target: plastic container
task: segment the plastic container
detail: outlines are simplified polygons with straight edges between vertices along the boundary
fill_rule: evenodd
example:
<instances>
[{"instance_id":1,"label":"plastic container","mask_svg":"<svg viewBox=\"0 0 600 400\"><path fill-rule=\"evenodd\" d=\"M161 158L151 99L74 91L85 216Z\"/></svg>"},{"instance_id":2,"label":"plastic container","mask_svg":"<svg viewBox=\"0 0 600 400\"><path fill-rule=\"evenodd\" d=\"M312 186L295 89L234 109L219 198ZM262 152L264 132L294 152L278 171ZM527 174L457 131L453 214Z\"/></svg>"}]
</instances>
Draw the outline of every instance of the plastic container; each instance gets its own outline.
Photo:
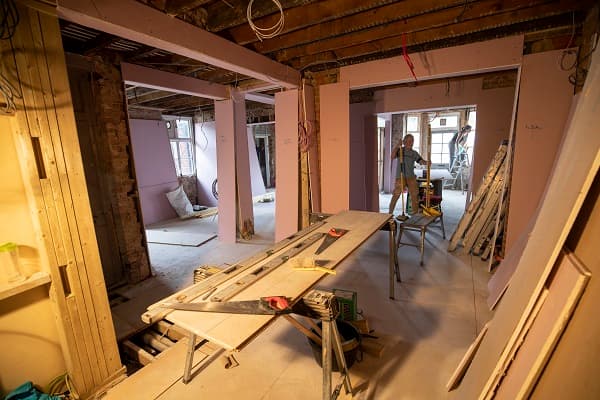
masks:
<instances>
[{"instance_id":1,"label":"plastic container","mask_svg":"<svg viewBox=\"0 0 600 400\"><path fill-rule=\"evenodd\" d=\"M340 335L346 363L348 370L352 366L357 359L360 348L361 338L360 334L356 328L350 324L344 321L336 320L336 324ZM312 349L313 355L318 365L322 367L322 346L313 341L312 339L308 338L308 341ZM337 364L337 359L333 353L332 371L339 371L339 368ZM317 324L320 329L323 326L320 320ZM313 333L317 333L313 328Z\"/></svg>"},{"instance_id":2,"label":"plastic container","mask_svg":"<svg viewBox=\"0 0 600 400\"><path fill-rule=\"evenodd\" d=\"M0 245L0 283L10 284L19 282L25 280L25 277L21 274L21 270L18 251L18 245L12 242L8 242Z\"/></svg>"}]
</instances>

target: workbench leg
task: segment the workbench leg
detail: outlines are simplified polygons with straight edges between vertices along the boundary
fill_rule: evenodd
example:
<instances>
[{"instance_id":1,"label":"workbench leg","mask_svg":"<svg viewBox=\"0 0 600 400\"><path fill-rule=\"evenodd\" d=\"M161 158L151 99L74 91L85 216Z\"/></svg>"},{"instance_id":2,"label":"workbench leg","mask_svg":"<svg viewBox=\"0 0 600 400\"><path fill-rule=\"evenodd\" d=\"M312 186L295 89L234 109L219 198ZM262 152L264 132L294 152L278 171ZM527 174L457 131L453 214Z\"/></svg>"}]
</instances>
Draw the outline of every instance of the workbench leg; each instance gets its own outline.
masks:
<instances>
[{"instance_id":1,"label":"workbench leg","mask_svg":"<svg viewBox=\"0 0 600 400\"><path fill-rule=\"evenodd\" d=\"M439 216L440 220L442 229L443 237L443 239L446 239L445 232L444 221L443 217L443 213Z\"/></svg>"},{"instance_id":2,"label":"workbench leg","mask_svg":"<svg viewBox=\"0 0 600 400\"><path fill-rule=\"evenodd\" d=\"M195 350L196 334L190 333L189 341L188 346L188 351L186 357L186 361L184 369L183 383L187 384L191 378L191 372L193 361L194 354Z\"/></svg>"},{"instance_id":3,"label":"workbench leg","mask_svg":"<svg viewBox=\"0 0 600 400\"><path fill-rule=\"evenodd\" d=\"M332 376L332 356L331 352L332 348L331 337L332 332L331 327L332 321L327 321L323 320L322 323L323 330L322 331L322 367L323 377L322 400L330 400L332 392L332 384L331 380Z\"/></svg>"},{"instance_id":4,"label":"workbench leg","mask_svg":"<svg viewBox=\"0 0 600 400\"><path fill-rule=\"evenodd\" d=\"M423 266L424 248L425 244L425 240L426 228L422 228L421 231L420 250L420 265Z\"/></svg>"},{"instance_id":5,"label":"workbench leg","mask_svg":"<svg viewBox=\"0 0 600 400\"><path fill-rule=\"evenodd\" d=\"M392 218L389 223L389 298L394 300L395 296L395 290L394 275L396 278L400 283L400 278L397 255L397 250L395 237L396 225Z\"/></svg>"}]
</instances>

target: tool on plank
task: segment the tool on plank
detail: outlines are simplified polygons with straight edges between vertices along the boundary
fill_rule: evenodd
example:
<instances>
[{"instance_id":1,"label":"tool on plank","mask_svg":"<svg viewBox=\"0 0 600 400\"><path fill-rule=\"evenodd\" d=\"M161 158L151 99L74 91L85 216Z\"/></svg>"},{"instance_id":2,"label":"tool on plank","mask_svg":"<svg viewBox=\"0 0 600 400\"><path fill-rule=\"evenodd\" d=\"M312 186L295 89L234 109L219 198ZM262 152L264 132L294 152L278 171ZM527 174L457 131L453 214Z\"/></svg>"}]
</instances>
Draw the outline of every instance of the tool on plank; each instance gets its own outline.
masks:
<instances>
[{"instance_id":1,"label":"tool on plank","mask_svg":"<svg viewBox=\"0 0 600 400\"><path fill-rule=\"evenodd\" d=\"M329 268L325 267L331 260L314 259L313 257L296 257L291 260L294 270L305 271L318 271L323 272L334 275L336 274L336 271Z\"/></svg>"},{"instance_id":2,"label":"tool on plank","mask_svg":"<svg viewBox=\"0 0 600 400\"><path fill-rule=\"evenodd\" d=\"M348 232L348 230L339 228L331 228L327 233L322 243L319 247L315 252L316 255L320 254L338 239Z\"/></svg>"},{"instance_id":3,"label":"tool on plank","mask_svg":"<svg viewBox=\"0 0 600 400\"><path fill-rule=\"evenodd\" d=\"M262 297L258 300L238 301L212 302L180 303L160 303L161 307L177 310L205 312L262 315L276 315L294 312L290 304L292 299L282 296L269 296L267 297Z\"/></svg>"}]
</instances>

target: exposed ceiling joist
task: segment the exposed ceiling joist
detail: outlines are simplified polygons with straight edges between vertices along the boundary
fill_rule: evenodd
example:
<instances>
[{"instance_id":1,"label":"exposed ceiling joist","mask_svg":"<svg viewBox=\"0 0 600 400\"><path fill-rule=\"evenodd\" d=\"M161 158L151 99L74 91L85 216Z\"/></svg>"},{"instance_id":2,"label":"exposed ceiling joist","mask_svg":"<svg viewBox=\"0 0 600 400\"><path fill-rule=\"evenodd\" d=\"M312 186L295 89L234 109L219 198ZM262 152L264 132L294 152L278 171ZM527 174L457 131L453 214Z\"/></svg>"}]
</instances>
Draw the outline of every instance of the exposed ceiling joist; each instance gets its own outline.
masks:
<instances>
[{"instance_id":1,"label":"exposed ceiling joist","mask_svg":"<svg viewBox=\"0 0 600 400\"><path fill-rule=\"evenodd\" d=\"M269 82L276 82L285 88L297 88L300 82L300 73L292 68L279 63L211 33L132 0L105 0L98 2L91 0L58 0L57 12L59 16L70 21L150 46L158 48L232 71Z\"/></svg>"}]
</instances>

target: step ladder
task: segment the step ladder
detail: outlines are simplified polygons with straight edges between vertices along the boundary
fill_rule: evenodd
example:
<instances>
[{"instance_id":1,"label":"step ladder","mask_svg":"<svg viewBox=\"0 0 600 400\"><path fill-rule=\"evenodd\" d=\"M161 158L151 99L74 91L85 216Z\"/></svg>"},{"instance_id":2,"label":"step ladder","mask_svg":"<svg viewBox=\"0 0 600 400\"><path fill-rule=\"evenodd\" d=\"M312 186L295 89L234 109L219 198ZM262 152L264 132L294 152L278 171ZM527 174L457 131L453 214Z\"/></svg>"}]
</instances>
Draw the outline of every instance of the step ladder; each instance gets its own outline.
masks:
<instances>
[{"instance_id":1,"label":"step ladder","mask_svg":"<svg viewBox=\"0 0 600 400\"><path fill-rule=\"evenodd\" d=\"M445 180L443 188L455 188L459 182L460 188L463 193L465 192L465 172L469 172L470 164L469 158L466 147L459 146L458 153L455 158L450 168L451 179Z\"/></svg>"}]
</instances>

